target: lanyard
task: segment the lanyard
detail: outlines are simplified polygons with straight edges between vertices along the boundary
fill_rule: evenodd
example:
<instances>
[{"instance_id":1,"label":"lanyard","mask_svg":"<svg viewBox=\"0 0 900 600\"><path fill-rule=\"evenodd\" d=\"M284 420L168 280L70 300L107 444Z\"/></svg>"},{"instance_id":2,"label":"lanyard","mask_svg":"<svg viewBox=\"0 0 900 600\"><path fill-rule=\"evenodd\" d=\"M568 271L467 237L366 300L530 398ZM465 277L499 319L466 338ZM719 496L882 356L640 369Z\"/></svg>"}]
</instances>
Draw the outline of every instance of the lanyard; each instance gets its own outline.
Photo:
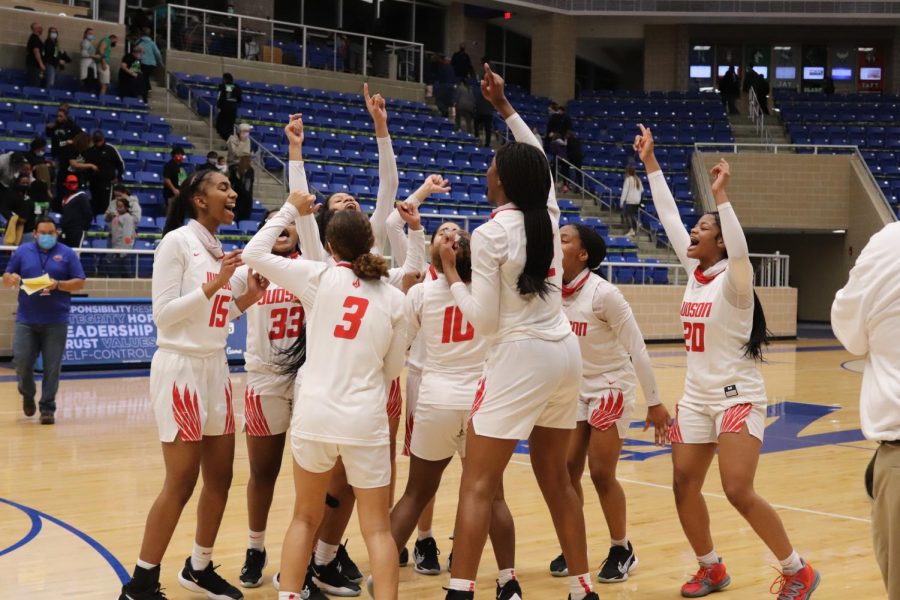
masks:
<instances>
[{"instance_id":1,"label":"lanyard","mask_svg":"<svg viewBox=\"0 0 900 600\"><path fill-rule=\"evenodd\" d=\"M46 266L48 261L50 257L50 251L48 250L45 257L41 257L41 250L39 246L39 258L41 265L42 270L42 274L47 274Z\"/></svg>"}]
</instances>

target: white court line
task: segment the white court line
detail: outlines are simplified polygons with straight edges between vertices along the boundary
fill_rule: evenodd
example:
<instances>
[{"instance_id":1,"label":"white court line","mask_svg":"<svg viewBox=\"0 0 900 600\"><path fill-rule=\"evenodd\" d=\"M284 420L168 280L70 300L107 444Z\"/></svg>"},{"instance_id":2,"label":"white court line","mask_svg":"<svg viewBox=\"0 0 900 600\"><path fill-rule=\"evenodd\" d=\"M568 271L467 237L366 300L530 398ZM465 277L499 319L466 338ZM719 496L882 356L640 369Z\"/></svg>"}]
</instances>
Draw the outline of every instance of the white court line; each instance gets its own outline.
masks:
<instances>
[{"instance_id":1,"label":"white court line","mask_svg":"<svg viewBox=\"0 0 900 600\"><path fill-rule=\"evenodd\" d=\"M769 503L775 508L791 511L833 518L866 523L871 523L871 519L857 517L835 513L819 511L781 504ZM619 481L642 486L672 491L671 486L636 480L621 478L617 478ZM727 500L727 497L723 494L708 492L702 492L703 496L714 498ZM510 462L520 465L531 466L532 463L511 459ZM589 473L585 473L582 479L590 479Z\"/></svg>"}]
</instances>

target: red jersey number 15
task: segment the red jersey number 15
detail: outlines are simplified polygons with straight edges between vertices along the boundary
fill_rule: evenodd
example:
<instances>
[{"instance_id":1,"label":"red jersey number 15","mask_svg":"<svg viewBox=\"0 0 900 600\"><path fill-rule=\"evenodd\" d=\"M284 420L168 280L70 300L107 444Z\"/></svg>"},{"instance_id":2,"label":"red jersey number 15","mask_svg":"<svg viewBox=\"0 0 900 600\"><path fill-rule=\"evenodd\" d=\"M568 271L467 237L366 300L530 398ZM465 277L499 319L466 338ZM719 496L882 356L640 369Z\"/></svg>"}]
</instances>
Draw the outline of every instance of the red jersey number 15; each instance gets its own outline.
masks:
<instances>
[{"instance_id":1,"label":"red jersey number 15","mask_svg":"<svg viewBox=\"0 0 900 600\"><path fill-rule=\"evenodd\" d=\"M342 323L337 324L334 330L334 336L337 338L350 340L355 339L360 329L362 320L365 314L369 304L368 299L358 297L348 296L343 303L343 307L349 310L342 316Z\"/></svg>"}]
</instances>

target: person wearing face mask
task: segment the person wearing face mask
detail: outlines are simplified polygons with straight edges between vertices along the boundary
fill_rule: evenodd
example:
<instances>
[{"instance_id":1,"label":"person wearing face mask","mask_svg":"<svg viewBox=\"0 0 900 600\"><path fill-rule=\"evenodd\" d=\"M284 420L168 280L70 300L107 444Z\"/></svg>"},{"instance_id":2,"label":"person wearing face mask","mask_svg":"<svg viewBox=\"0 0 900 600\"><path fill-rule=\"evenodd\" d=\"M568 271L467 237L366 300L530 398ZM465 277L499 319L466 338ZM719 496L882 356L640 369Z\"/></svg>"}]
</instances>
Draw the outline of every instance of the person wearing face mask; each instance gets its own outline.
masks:
<instances>
[{"instance_id":1,"label":"person wearing face mask","mask_svg":"<svg viewBox=\"0 0 900 600\"><path fill-rule=\"evenodd\" d=\"M223 82L219 86L217 104L218 114L216 120L216 129L222 139L227 140L232 136L237 115L238 109L242 101L242 92L241 87L234 82L233 76L229 73L223 73Z\"/></svg>"},{"instance_id":2,"label":"person wearing face mask","mask_svg":"<svg viewBox=\"0 0 900 600\"><path fill-rule=\"evenodd\" d=\"M49 214L49 194L48 187L43 181L33 178L30 164L24 163L10 190L10 201L9 205L10 211L24 221L24 233L22 243L33 241L32 232L38 217Z\"/></svg>"},{"instance_id":3,"label":"person wearing face mask","mask_svg":"<svg viewBox=\"0 0 900 600\"><path fill-rule=\"evenodd\" d=\"M23 291L19 292L13 347L13 352L19 392L23 399L23 413L30 418L37 410L35 403L36 387L34 376L34 366L39 353L43 358L43 373L40 403L40 423L49 425L55 423L56 397L63 353L65 349L71 300L70 294L81 291L84 287L85 275L78 257L72 249L57 241L57 227L46 215L37 219L33 234L37 242L22 245L13 254L3 274L3 284L11 288L19 288L22 280L48 275L51 283L41 291L30 295Z\"/></svg>"},{"instance_id":4,"label":"person wearing face mask","mask_svg":"<svg viewBox=\"0 0 900 600\"><path fill-rule=\"evenodd\" d=\"M113 33L101 39L97 48L97 52L99 57L98 63L99 71L99 82L100 84L99 95L105 95L108 89L111 71L110 67L112 50L117 44L117 36Z\"/></svg>"},{"instance_id":5,"label":"person wearing face mask","mask_svg":"<svg viewBox=\"0 0 900 600\"><path fill-rule=\"evenodd\" d=\"M57 71L63 69L66 63L71 62L68 54L60 49L58 39L58 31L56 27L50 27L46 38L43 44L43 61L45 66L44 79L44 88L51 89L55 87L55 83Z\"/></svg>"},{"instance_id":6,"label":"person wearing face mask","mask_svg":"<svg viewBox=\"0 0 900 600\"><path fill-rule=\"evenodd\" d=\"M234 169L243 157L249 157L251 154L251 147L250 134L251 126L246 123L242 123L238 128L238 133L233 133L227 137L226 145L227 151L227 161L229 168Z\"/></svg>"},{"instance_id":7,"label":"person wearing face mask","mask_svg":"<svg viewBox=\"0 0 900 600\"><path fill-rule=\"evenodd\" d=\"M69 104L63 103L58 108L55 120L48 123L45 129L45 135L50 138L53 157L59 158L60 150L68 144L77 134L83 131L69 115Z\"/></svg>"},{"instance_id":8,"label":"person wearing face mask","mask_svg":"<svg viewBox=\"0 0 900 600\"><path fill-rule=\"evenodd\" d=\"M163 174L163 194L167 208L170 203L171 199L179 197L179 190L181 186L187 178L187 172L183 164L185 155L184 150L179 146L174 146L171 152L171 160L164 165Z\"/></svg>"},{"instance_id":9,"label":"person wearing face mask","mask_svg":"<svg viewBox=\"0 0 900 600\"><path fill-rule=\"evenodd\" d=\"M157 45L151 36L152 31L149 26L141 28L141 36L137 42L137 45L141 46L143 50L140 60L141 64L141 68L149 90L150 83L155 75L157 66L163 66L163 61L161 53Z\"/></svg>"},{"instance_id":10,"label":"person wearing face mask","mask_svg":"<svg viewBox=\"0 0 900 600\"><path fill-rule=\"evenodd\" d=\"M219 156L217 152L212 151L207 154L207 161L203 164L197 167L195 171L214 170L218 170L218 166Z\"/></svg>"},{"instance_id":11,"label":"person wearing face mask","mask_svg":"<svg viewBox=\"0 0 900 600\"><path fill-rule=\"evenodd\" d=\"M96 85L98 77L97 64L100 56L94 43L96 37L92 28L87 28L84 33L80 48L80 77L84 91L96 91Z\"/></svg>"},{"instance_id":12,"label":"person wearing face mask","mask_svg":"<svg viewBox=\"0 0 900 600\"><path fill-rule=\"evenodd\" d=\"M123 57L120 67L119 74L119 92L124 97L141 97L145 103L148 101L148 84L141 67L141 58L144 52L142 46L136 44L132 46L131 52Z\"/></svg>"},{"instance_id":13,"label":"person wearing face mask","mask_svg":"<svg viewBox=\"0 0 900 600\"><path fill-rule=\"evenodd\" d=\"M130 193L129 189L122 184L118 184L113 187L113 195L105 213L106 220L109 221L117 214L117 202L124 199L127 203L128 211L134 219L135 223L139 223L142 215L142 209L137 196Z\"/></svg>"},{"instance_id":14,"label":"person wearing face mask","mask_svg":"<svg viewBox=\"0 0 900 600\"><path fill-rule=\"evenodd\" d=\"M30 143L29 150L24 153L25 159L33 168L49 162L46 156L46 152L47 142L45 138L41 137L35 137Z\"/></svg>"},{"instance_id":15,"label":"person wearing face mask","mask_svg":"<svg viewBox=\"0 0 900 600\"><path fill-rule=\"evenodd\" d=\"M65 177L64 186L65 194L61 201L61 216L60 225L62 232L62 241L72 248L80 248L84 234L90 227L94 216L90 199L87 193L81 190L78 178L75 174L70 174Z\"/></svg>"},{"instance_id":16,"label":"person wearing face mask","mask_svg":"<svg viewBox=\"0 0 900 600\"><path fill-rule=\"evenodd\" d=\"M92 139L93 145L84 152L84 161L98 167L95 171L91 172L89 180L94 215L103 214L109 202L114 184L121 179L125 171L125 165L118 151L113 145L106 143L102 130L95 130Z\"/></svg>"},{"instance_id":17,"label":"person wearing face mask","mask_svg":"<svg viewBox=\"0 0 900 600\"><path fill-rule=\"evenodd\" d=\"M44 59L44 44L40 37L43 31L42 26L37 23L31 23L31 34L28 39L27 45L26 64L26 81L27 85L35 87L40 86L42 77L46 70Z\"/></svg>"}]
</instances>

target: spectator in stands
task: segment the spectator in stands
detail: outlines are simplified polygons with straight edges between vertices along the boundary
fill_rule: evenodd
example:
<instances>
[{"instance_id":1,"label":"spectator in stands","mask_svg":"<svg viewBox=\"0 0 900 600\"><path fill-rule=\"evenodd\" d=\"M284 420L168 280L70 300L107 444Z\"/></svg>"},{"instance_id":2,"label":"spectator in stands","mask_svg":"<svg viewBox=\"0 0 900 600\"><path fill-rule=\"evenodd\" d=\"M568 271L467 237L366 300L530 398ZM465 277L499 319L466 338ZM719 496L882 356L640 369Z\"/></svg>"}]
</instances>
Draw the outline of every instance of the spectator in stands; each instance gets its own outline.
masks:
<instances>
[{"instance_id":1,"label":"spectator in stands","mask_svg":"<svg viewBox=\"0 0 900 600\"><path fill-rule=\"evenodd\" d=\"M632 164L626 167L625 178L620 199L620 206L627 226L629 227L628 236L634 236L638 228L638 214L643 191L642 182L636 173L636 169Z\"/></svg>"},{"instance_id":2,"label":"spectator in stands","mask_svg":"<svg viewBox=\"0 0 900 600\"><path fill-rule=\"evenodd\" d=\"M723 106L727 107L729 114L739 114L737 107L737 101L740 96L740 83L734 66L729 66L725 74L719 78L719 90L722 97Z\"/></svg>"},{"instance_id":3,"label":"spectator in stands","mask_svg":"<svg viewBox=\"0 0 900 600\"><path fill-rule=\"evenodd\" d=\"M141 36L136 44L142 46L143 52L140 56L141 67L148 91L151 87L151 83L156 74L157 67L163 65L162 55L155 41L151 36L152 31L148 26L141 29Z\"/></svg>"},{"instance_id":4,"label":"spectator in stands","mask_svg":"<svg viewBox=\"0 0 900 600\"><path fill-rule=\"evenodd\" d=\"M227 176L228 174L228 167L226 157L225 155L219 155L217 162L217 170L221 173Z\"/></svg>"},{"instance_id":5,"label":"spectator in stands","mask_svg":"<svg viewBox=\"0 0 900 600\"><path fill-rule=\"evenodd\" d=\"M85 232L90 229L94 216L91 206L91 201L88 193L81 189L81 185L77 176L73 174L67 174L64 180L65 193L62 198L60 226L62 231L62 241L72 248L80 248Z\"/></svg>"},{"instance_id":6,"label":"spectator in stands","mask_svg":"<svg viewBox=\"0 0 900 600\"><path fill-rule=\"evenodd\" d=\"M546 134L545 145L555 140L565 139L568 133L572 128L572 123L571 118L567 115L565 107L554 102L550 104L549 115L546 127Z\"/></svg>"},{"instance_id":7,"label":"spectator in stands","mask_svg":"<svg viewBox=\"0 0 900 600\"><path fill-rule=\"evenodd\" d=\"M10 288L19 288L23 279L35 278L47 274L51 283L43 290L28 296L23 290L19 292L13 348L19 392L23 399L23 411L26 416L33 416L36 411L35 401L36 389L33 371L38 355L43 356L43 373L40 406L40 424L54 424L55 398L57 392L62 359L66 343L70 306L70 294L81 291L84 286L85 275L78 257L71 249L57 241L57 229L52 220L43 216L37 219L34 235L38 242L21 245L12 256L3 276L3 283Z\"/></svg>"},{"instance_id":8,"label":"spectator in stands","mask_svg":"<svg viewBox=\"0 0 900 600\"><path fill-rule=\"evenodd\" d=\"M163 172L163 193L167 212L170 198L179 197L179 191L181 186L187 178L187 172L183 164L185 155L184 149L179 146L174 146L171 152L171 160L166 163Z\"/></svg>"},{"instance_id":9,"label":"spectator in stands","mask_svg":"<svg viewBox=\"0 0 900 600\"><path fill-rule=\"evenodd\" d=\"M24 233L21 243L28 243L34 241L33 234L37 218L49 214L49 198L48 187L44 182L32 178L29 164L25 163L21 171L14 182L7 196L7 205L2 214L8 219L13 214L17 215L24 225Z\"/></svg>"},{"instance_id":10,"label":"spectator in stands","mask_svg":"<svg viewBox=\"0 0 900 600\"><path fill-rule=\"evenodd\" d=\"M252 209L253 191L255 180L255 172L251 165L251 158L248 154L240 158L236 166L229 169L229 177L232 187L237 194L235 213L235 219L239 221L249 219Z\"/></svg>"},{"instance_id":11,"label":"spectator in stands","mask_svg":"<svg viewBox=\"0 0 900 600\"><path fill-rule=\"evenodd\" d=\"M457 85L454 102L455 112L455 125L457 130L464 131L471 134L474 130L475 97L472 90L467 81L463 80Z\"/></svg>"},{"instance_id":12,"label":"spectator in stands","mask_svg":"<svg viewBox=\"0 0 900 600\"><path fill-rule=\"evenodd\" d=\"M450 63L449 59L445 56L441 56L437 67L434 88L434 95L437 107L442 116L448 117L450 108L453 104L453 99L456 81L456 77Z\"/></svg>"},{"instance_id":13,"label":"spectator in stands","mask_svg":"<svg viewBox=\"0 0 900 600\"><path fill-rule=\"evenodd\" d=\"M60 200L64 197L66 176L70 174L76 176L82 185L88 182L93 172L99 170L95 164L86 162L84 158L85 153L89 150L92 144L91 137L86 133L80 131L59 153L60 168L57 174L57 196Z\"/></svg>"},{"instance_id":14,"label":"spectator in stands","mask_svg":"<svg viewBox=\"0 0 900 600\"><path fill-rule=\"evenodd\" d=\"M84 154L84 162L92 164L97 167L90 175L90 186L93 214L98 215L103 214L108 206L112 193L113 186L123 177L125 170L125 165L118 151L113 145L106 143L102 130L95 130L92 137L93 146L86 150Z\"/></svg>"},{"instance_id":15,"label":"spectator in stands","mask_svg":"<svg viewBox=\"0 0 900 600\"><path fill-rule=\"evenodd\" d=\"M118 184L113 187L113 196L107 209L105 215L106 220L109 221L117 214L116 202L120 200L126 200L130 215L134 218L135 223L139 223L142 215L142 210L137 196L131 194L126 186Z\"/></svg>"},{"instance_id":16,"label":"spectator in stands","mask_svg":"<svg viewBox=\"0 0 900 600\"><path fill-rule=\"evenodd\" d=\"M43 60L45 68L44 77L44 87L48 89L54 88L56 79L57 71L64 69L65 64L71 62L69 55L60 49L58 41L58 31L56 27L49 27L47 36L44 42L43 49Z\"/></svg>"},{"instance_id":17,"label":"spectator in stands","mask_svg":"<svg viewBox=\"0 0 900 600\"><path fill-rule=\"evenodd\" d=\"M243 56L245 60L259 61L260 55L260 47L254 35L247 35L246 39L243 42Z\"/></svg>"},{"instance_id":18,"label":"spectator in stands","mask_svg":"<svg viewBox=\"0 0 900 600\"><path fill-rule=\"evenodd\" d=\"M137 222L131 214L128 199L119 198L115 201L115 210L112 216L107 212L106 219L110 225L110 248L115 249L132 249L136 238ZM128 254L109 254L107 262L109 274L124 277L131 277L133 273L131 268L132 262Z\"/></svg>"},{"instance_id":19,"label":"spectator in stands","mask_svg":"<svg viewBox=\"0 0 900 600\"><path fill-rule=\"evenodd\" d=\"M35 22L31 24L31 34L28 39L27 43L26 66L26 85L36 87L40 87L42 79L46 70L44 59L44 43L40 37L43 31L42 27L39 23Z\"/></svg>"},{"instance_id":20,"label":"spectator in stands","mask_svg":"<svg viewBox=\"0 0 900 600\"><path fill-rule=\"evenodd\" d=\"M117 45L117 35L111 34L100 39L97 49L98 59L99 82L100 86L99 91L99 95L105 95L108 89L111 78L111 60L112 48Z\"/></svg>"},{"instance_id":21,"label":"spectator in stands","mask_svg":"<svg viewBox=\"0 0 900 600\"><path fill-rule=\"evenodd\" d=\"M470 81L475 78L475 72L470 58L466 51L466 47L464 43L460 43L458 52L454 53L451 59L452 68L456 77L457 81Z\"/></svg>"},{"instance_id":22,"label":"spectator in stands","mask_svg":"<svg viewBox=\"0 0 900 600\"><path fill-rule=\"evenodd\" d=\"M24 155L22 153L14 151L0 154L0 187L5 191L10 189L23 166L26 162Z\"/></svg>"},{"instance_id":23,"label":"spectator in stands","mask_svg":"<svg viewBox=\"0 0 900 600\"><path fill-rule=\"evenodd\" d=\"M25 160L31 167L34 171L34 175L43 180L46 184L52 181L49 170L49 166L52 165L52 161L47 157L46 152L47 142L45 138L38 136L31 141L29 150L24 153Z\"/></svg>"},{"instance_id":24,"label":"spectator in stands","mask_svg":"<svg viewBox=\"0 0 900 600\"><path fill-rule=\"evenodd\" d=\"M238 133L232 133L226 140L227 156L227 163L230 169L234 169L238 164L241 158L250 156L252 151L251 146L250 134L251 126L246 123L242 123L238 128Z\"/></svg>"},{"instance_id":25,"label":"spectator in stands","mask_svg":"<svg viewBox=\"0 0 900 600\"><path fill-rule=\"evenodd\" d=\"M210 151L207 155L207 161L203 164L197 167L196 171L218 170L219 154L215 151Z\"/></svg>"},{"instance_id":26,"label":"spectator in stands","mask_svg":"<svg viewBox=\"0 0 900 600\"><path fill-rule=\"evenodd\" d=\"M94 43L96 37L92 28L87 28L84 32L82 41L80 47L80 78L82 82L82 86L85 91L96 92L97 88L98 75L97 70L97 63L100 58Z\"/></svg>"},{"instance_id":27,"label":"spectator in stands","mask_svg":"<svg viewBox=\"0 0 900 600\"><path fill-rule=\"evenodd\" d=\"M129 54L124 55L120 66L119 75L119 92L122 97L141 97L145 103L148 101L148 83L144 75L141 64L141 59L143 55L143 46L135 44Z\"/></svg>"},{"instance_id":28,"label":"spectator in stands","mask_svg":"<svg viewBox=\"0 0 900 600\"><path fill-rule=\"evenodd\" d=\"M234 82L233 76L229 73L223 73L223 82L219 85L217 103L218 114L216 120L216 129L220 136L224 140L228 140L234 132L234 127L237 116L237 111L242 101L242 91L239 85Z\"/></svg>"},{"instance_id":29,"label":"spectator in stands","mask_svg":"<svg viewBox=\"0 0 900 600\"><path fill-rule=\"evenodd\" d=\"M833 95L835 92L835 87L833 78L828 74L823 81L823 93L826 95Z\"/></svg>"},{"instance_id":30,"label":"spectator in stands","mask_svg":"<svg viewBox=\"0 0 900 600\"><path fill-rule=\"evenodd\" d=\"M50 122L46 127L45 133L51 142L51 149L54 157L59 158L59 154L62 148L66 146L77 134L82 132L81 129L69 115L69 104L63 103L58 108L55 120Z\"/></svg>"},{"instance_id":31,"label":"spectator in stands","mask_svg":"<svg viewBox=\"0 0 900 600\"><path fill-rule=\"evenodd\" d=\"M483 134L484 137L483 146L487 148L491 146L491 141L493 130L493 120L494 110L492 105L483 95L481 91L480 86L476 86L475 93L475 136L480 139Z\"/></svg>"},{"instance_id":32,"label":"spectator in stands","mask_svg":"<svg viewBox=\"0 0 900 600\"><path fill-rule=\"evenodd\" d=\"M569 130L563 140L565 147L565 156L566 162L560 162L560 172L568 181L564 182L562 188L562 193L568 193L570 190L569 181L572 181L574 186L579 180L576 174L571 172L571 166L581 170L583 162L583 150L582 143L572 130Z\"/></svg>"}]
</instances>

